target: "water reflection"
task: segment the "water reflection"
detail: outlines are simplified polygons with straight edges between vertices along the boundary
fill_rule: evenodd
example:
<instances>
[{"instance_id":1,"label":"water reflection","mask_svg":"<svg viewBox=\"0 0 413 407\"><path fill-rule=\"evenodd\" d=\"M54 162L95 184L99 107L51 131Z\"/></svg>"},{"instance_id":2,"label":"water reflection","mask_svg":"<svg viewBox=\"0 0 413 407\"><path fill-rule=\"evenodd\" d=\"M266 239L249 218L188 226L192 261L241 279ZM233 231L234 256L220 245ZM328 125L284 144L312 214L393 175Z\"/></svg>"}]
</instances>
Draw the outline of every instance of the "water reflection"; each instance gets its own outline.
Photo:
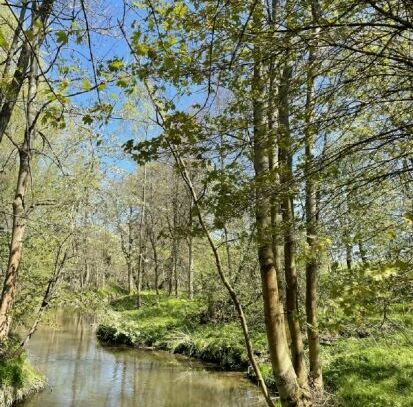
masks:
<instances>
[{"instance_id":1,"label":"water reflection","mask_svg":"<svg viewBox=\"0 0 413 407\"><path fill-rule=\"evenodd\" d=\"M23 404L26 407L149 407L238 406L264 406L258 390L237 373L217 372L193 360L161 352L155 352L114 347L101 346L96 340L94 332L93 321L79 315L72 315L67 312L60 312L55 315L54 326L41 326L29 344L29 354L33 364L47 376L49 385L46 390Z\"/></svg>"}]
</instances>

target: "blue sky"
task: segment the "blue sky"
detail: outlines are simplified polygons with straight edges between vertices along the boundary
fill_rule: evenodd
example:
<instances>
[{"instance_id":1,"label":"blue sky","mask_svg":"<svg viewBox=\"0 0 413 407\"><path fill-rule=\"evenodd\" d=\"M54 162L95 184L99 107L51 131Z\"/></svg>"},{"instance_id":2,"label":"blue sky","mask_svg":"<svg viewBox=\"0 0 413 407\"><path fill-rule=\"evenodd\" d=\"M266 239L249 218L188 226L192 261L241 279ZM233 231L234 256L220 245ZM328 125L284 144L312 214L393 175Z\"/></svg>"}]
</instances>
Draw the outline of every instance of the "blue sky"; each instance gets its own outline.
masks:
<instances>
[{"instance_id":1,"label":"blue sky","mask_svg":"<svg viewBox=\"0 0 413 407\"><path fill-rule=\"evenodd\" d=\"M112 103L114 107L113 117L128 116L131 120L121 120L114 118L105 123L96 122L92 125L103 140L102 146L115 144L119 147L125 142L130 139L138 140L155 136L159 134L159 129L154 126L143 126L138 123L147 116L149 102L145 100L144 91L142 87L142 97L135 97L135 113L129 105L127 113L124 108L126 100L123 89L109 84L100 94L101 101ZM103 0L100 6L93 15L88 14L88 19L91 29L91 42L94 61L96 67L101 61L105 66L105 62L116 57L124 60L125 66L134 61L130 53L129 48L120 30L117 26L124 16L123 1L116 0L112 1ZM81 44L76 43L76 36L71 36L62 53L65 63L78 65L82 70L82 74L73 85L77 88L81 87L84 77L88 77L89 83L94 84L94 77L87 37L84 37ZM136 165L129 159L122 159L105 154L103 147L97 150L104 167L114 166L127 171L135 171ZM73 104L87 110L90 106L94 106L98 100L97 92L92 91L70 99ZM178 109L186 110L195 103L204 103L204 92L195 90L191 96L181 97L176 104ZM126 12L124 28L129 36L133 31L132 24L136 19L138 24L142 24L142 10L138 8L131 8ZM167 92L171 95L175 93L173 88L168 88ZM112 26L108 31L104 28L108 26Z\"/></svg>"}]
</instances>

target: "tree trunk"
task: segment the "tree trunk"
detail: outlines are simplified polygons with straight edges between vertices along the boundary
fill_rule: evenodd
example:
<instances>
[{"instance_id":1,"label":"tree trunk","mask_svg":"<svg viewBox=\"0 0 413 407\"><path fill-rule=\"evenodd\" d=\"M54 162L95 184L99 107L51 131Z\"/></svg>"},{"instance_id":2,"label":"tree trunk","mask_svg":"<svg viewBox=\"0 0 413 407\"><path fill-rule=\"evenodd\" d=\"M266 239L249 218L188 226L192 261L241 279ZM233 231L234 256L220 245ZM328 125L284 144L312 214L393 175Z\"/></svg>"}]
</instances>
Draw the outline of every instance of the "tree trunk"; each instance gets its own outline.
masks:
<instances>
[{"instance_id":1,"label":"tree trunk","mask_svg":"<svg viewBox=\"0 0 413 407\"><path fill-rule=\"evenodd\" d=\"M194 206L196 210L200 225L207 239L214 256L216 268L219 276L223 284L227 290L237 312L243 333L249 360L252 366L261 390L269 407L274 407L274 404L271 398L255 357L253 347L249 333L247 321L241 304L235 291L224 273L220 256L217 248L206 224L199 204L197 195L185 165L179 153L172 144L168 144L178 165L182 177L187 185L190 192L193 198Z\"/></svg>"},{"instance_id":2,"label":"tree trunk","mask_svg":"<svg viewBox=\"0 0 413 407\"><path fill-rule=\"evenodd\" d=\"M346 262L347 268L350 272L352 269L352 245L348 243L346 243Z\"/></svg>"},{"instance_id":3,"label":"tree trunk","mask_svg":"<svg viewBox=\"0 0 413 407\"><path fill-rule=\"evenodd\" d=\"M360 241L359 239L358 244L359 249L360 257L364 266L367 266L368 264L367 252L361 239Z\"/></svg>"},{"instance_id":4,"label":"tree trunk","mask_svg":"<svg viewBox=\"0 0 413 407\"><path fill-rule=\"evenodd\" d=\"M145 212L146 200L146 177L147 173L146 169L146 165L144 165L143 168L144 173L143 174L142 197L142 204L140 218L139 243L139 250L138 269L136 285L137 287L137 307L140 308L142 304L141 303L142 274L144 269L144 252L145 248L144 237L145 236L144 231Z\"/></svg>"},{"instance_id":5,"label":"tree trunk","mask_svg":"<svg viewBox=\"0 0 413 407\"><path fill-rule=\"evenodd\" d=\"M313 30L313 41L310 45L309 50L307 80L305 118L305 179L306 183L305 188L306 237L309 250L309 254L306 260L306 311L307 331L309 350L310 374L310 381L313 386L318 392L322 392L323 388L321 353L319 338L317 311L318 280L319 268L318 254L316 249L318 226L317 201L317 189L315 179L315 163L313 153L314 148L316 131L314 123L315 95L315 89L317 54L319 28ZM316 27L318 23L320 15L319 5L317 0L312 0L311 8L313 23Z\"/></svg>"},{"instance_id":6,"label":"tree trunk","mask_svg":"<svg viewBox=\"0 0 413 407\"><path fill-rule=\"evenodd\" d=\"M262 52L258 38L254 44L253 56L254 60L254 68L252 84L254 145L253 159L254 163L256 196L255 201L258 255L262 281L265 321L271 361L280 399L283 406L303 406L308 403L299 383L290 357L286 335L282 307L279 296L277 272L274 261L272 238L271 199L268 195L265 183L270 170L268 157L269 139L264 121L264 85L262 77ZM257 32L262 32L262 8L259 2L255 7L253 16L254 26Z\"/></svg>"},{"instance_id":7,"label":"tree trunk","mask_svg":"<svg viewBox=\"0 0 413 407\"><path fill-rule=\"evenodd\" d=\"M298 298L298 278L295 257L296 256L295 249L295 235L293 193L293 186L294 182L292 165L293 161L292 142L290 131L289 117L290 113L289 100L290 85L292 73L291 61L287 61L283 71L279 89L279 119L281 146L280 150L281 178L281 184L283 192L282 203L284 238L284 262L286 286L286 310L288 323L291 339L291 350L294 368L301 386L307 387L307 373L305 365L304 350L302 335L299 319Z\"/></svg>"},{"instance_id":8,"label":"tree trunk","mask_svg":"<svg viewBox=\"0 0 413 407\"><path fill-rule=\"evenodd\" d=\"M189 215L189 232L190 234L188 238L188 296L190 300L192 300L194 296L193 277L193 235L192 237L193 231L193 217L192 213L193 209L193 199L191 196L190 200Z\"/></svg>"},{"instance_id":9,"label":"tree trunk","mask_svg":"<svg viewBox=\"0 0 413 407\"><path fill-rule=\"evenodd\" d=\"M2 292L0 308L0 340L5 339L8 335L10 329L11 319L11 311L16 291L16 285L23 246L23 239L27 221L25 210L25 204L24 200L29 176L29 149L24 146L19 153L20 159L18 180L17 185L16 192L13 204L13 220L11 242L10 247L8 264Z\"/></svg>"},{"instance_id":10,"label":"tree trunk","mask_svg":"<svg viewBox=\"0 0 413 407\"><path fill-rule=\"evenodd\" d=\"M278 90L276 84L276 62L273 55L270 59L268 69L268 102L267 117L269 141L268 155L270 174L271 172L272 192L271 213L272 235L272 242L275 266L277 271L278 286L280 302L284 308L285 292L285 279L282 272L284 251L283 243L282 222L282 217L280 201L280 174L279 151L279 141L277 135L277 128L278 116L276 106L278 95ZM269 24L272 29L276 29L278 2L277 0L273 0L269 18Z\"/></svg>"},{"instance_id":11,"label":"tree trunk","mask_svg":"<svg viewBox=\"0 0 413 407\"><path fill-rule=\"evenodd\" d=\"M173 275L174 289L174 293L175 297L178 297L179 291L179 286L178 267L178 262L177 249L176 242L175 240L174 255Z\"/></svg>"},{"instance_id":12,"label":"tree trunk","mask_svg":"<svg viewBox=\"0 0 413 407\"><path fill-rule=\"evenodd\" d=\"M154 260L154 282L156 294L159 295L159 264L158 255L155 238L153 235L153 230L150 236L150 240L152 248Z\"/></svg>"},{"instance_id":13,"label":"tree trunk","mask_svg":"<svg viewBox=\"0 0 413 407\"><path fill-rule=\"evenodd\" d=\"M18 61L12 79L7 87L7 91L3 94L1 96L2 103L0 113L0 145L8 126L21 89L24 82L27 77L27 72L33 53L33 49L39 48L43 41L45 36L45 32L44 28L51 13L54 1L52 0L44 0L38 8L34 6L32 8L32 20L30 28L32 40L31 44L26 35L21 48L21 49ZM6 65L5 69L10 69Z\"/></svg>"},{"instance_id":14,"label":"tree trunk","mask_svg":"<svg viewBox=\"0 0 413 407\"><path fill-rule=\"evenodd\" d=\"M15 54L18 50L19 40L23 26L28 5L26 0L22 5L21 8L18 23L13 35L13 38L8 51L6 58L4 62L4 67L3 71L2 80L7 82L9 78L11 68L13 64L13 58ZM5 90L0 89L0 105L1 107L6 96L6 92L9 90L5 86Z\"/></svg>"},{"instance_id":15,"label":"tree trunk","mask_svg":"<svg viewBox=\"0 0 413 407\"><path fill-rule=\"evenodd\" d=\"M11 321L11 312L15 298L18 273L22 254L24 233L27 223L27 216L25 204L25 196L30 175L30 165L31 143L35 133L35 122L34 101L37 91L37 62L36 58L33 54L38 50L35 44L33 44L33 53L31 58L29 80L27 99L27 109L26 113L27 117L26 126L23 144L19 149L19 170L17 183L13 205L13 222L8 264L0 302L0 340L5 339L9 333Z\"/></svg>"},{"instance_id":16,"label":"tree trunk","mask_svg":"<svg viewBox=\"0 0 413 407\"><path fill-rule=\"evenodd\" d=\"M128 282L128 293L131 294L133 290L133 273L132 266L130 258L128 261L127 259L127 264Z\"/></svg>"}]
</instances>

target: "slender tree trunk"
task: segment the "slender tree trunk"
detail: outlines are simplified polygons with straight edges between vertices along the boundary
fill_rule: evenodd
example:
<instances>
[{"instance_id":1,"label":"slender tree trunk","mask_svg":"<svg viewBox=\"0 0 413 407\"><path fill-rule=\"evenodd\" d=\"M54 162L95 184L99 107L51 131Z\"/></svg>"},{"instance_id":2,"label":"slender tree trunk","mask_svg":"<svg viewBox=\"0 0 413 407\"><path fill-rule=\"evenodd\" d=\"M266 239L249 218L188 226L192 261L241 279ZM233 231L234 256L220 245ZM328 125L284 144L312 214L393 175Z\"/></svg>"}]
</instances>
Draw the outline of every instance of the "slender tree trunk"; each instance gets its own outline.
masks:
<instances>
[{"instance_id":1,"label":"slender tree trunk","mask_svg":"<svg viewBox=\"0 0 413 407\"><path fill-rule=\"evenodd\" d=\"M146 178L147 172L145 164L143 167L143 174L142 197L142 204L140 216L139 244L139 253L138 264L137 283L136 281L137 289L137 307L140 308L142 304L141 303L142 274L144 269L144 252L145 248L144 237L145 236L144 232L144 228L146 200Z\"/></svg>"},{"instance_id":2,"label":"slender tree trunk","mask_svg":"<svg viewBox=\"0 0 413 407\"><path fill-rule=\"evenodd\" d=\"M128 222L127 227L128 225L127 231L128 235L127 236L127 245L124 249L127 264L128 280L128 293L131 294L133 290L134 273L133 272L133 245L134 241L132 220L133 214L133 208L129 206Z\"/></svg>"},{"instance_id":3,"label":"slender tree trunk","mask_svg":"<svg viewBox=\"0 0 413 407\"><path fill-rule=\"evenodd\" d=\"M261 390L269 407L274 407L274 404L271 398L256 359L253 347L249 333L247 321L241 304L235 291L225 275L218 249L215 244L210 232L205 222L195 189L184 162L181 157L178 150L171 144L168 145L173 154L182 177L192 195L194 204L200 225L207 239L214 256L216 268L219 276L223 284L227 290L237 312L243 333L249 360L252 366Z\"/></svg>"},{"instance_id":4,"label":"slender tree trunk","mask_svg":"<svg viewBox=\"0 0 413 407\"><path fill-rule=\"evenodd\" d=\"M224 230L225 246L227 261L228 272L229 278L233 278L232 262L231 249L229 244L228 235L228 230L226 226L226 224L224 224L223 228Z\"/></svg>"},{"instance_id":5,"label":"slender tree trunk","mask_svg":"<svg viewBox=\"0 0 413 407\"><path fill-rule=\"evenodd\" d=\"M175 273L174 266L175 268L174 251L174 243L172 242L171 252L170 259L171 260L168 272L168 296L170 296L172 295L173 287L173 278Z\"/></svg>"},{"instance_id":6,"label":"slender tree trunk","mask_svg":"<svg viewBox=\"0 0 413 407\"><path fill-rule=\"evenodd\" d=\"M346 244L346 262L347 268L350 272L352 269L352 261L353 263L352 254L352 249L353 249L351 244L347 243Z\"/></svg>"},{"instance_id":7,"label":"slender tree trunk","mask_svg":"<svg viewBox=\"0 0 413 407\"><path fill-rule=\"evenodd\" d=\"M128 259L127 262L127 266L128 284L128 293L131 294L133 290L133 271L132 266L131 259Z\"/></svg>"},{"instance_id":8,"label":"slender tree trunk","mask_svg":"<svg viewBox=\"0 0 413 407\"><path fill-rule=\"evenodd\" d=\"M359 240L358 243L359 251L361 260L362 260L363 265L367 266L368 265L367 252L364 246L364 244L362 240Z\"/></svg>"},{"instance_id":9,"label":"slender tree trunk","mask_svg":"<svg viewBox=\"0 0 413 407\"><path fill-rule=\"evenodd\" d=\"M156 245L155 237L153 235L153 231L150 235L150 240L152 248L154 260L154 282L156 294L159 295L159 264L158 253Z\"/></svg>"},{"instance_id":10,"label":"slender tree trunk","mask_svg":"<svg viewBox=\"0 0 413 407\"><path fill-rule=\"evenodd\" d=\"M279 143L277 135L277 128L278 116L276 106L278 95L278 90L276 84L276 61L274 55L269 59L268 72L268 100L267 117L269 141L268 156L272 185L271 219L272 229L272 242L275 266L277 271L278 286L280 302L284 307L285 295L285 279L282 272L283 268L283 258L284 254L282 224L282 217L280 201L280 182ZM278 0L273 0L271 9L268 17L270 27L275 30L277 28Z\"/></svg>"},{"instance_id":11,"label":"slender tree trunk","mask_svg":"<svg viewBox=\"0 0 413 407\"><path fill-rule=\"evenodd\" d=\"M254 60L254 68L252 85L254 139L254 151L253 157L255 173L256 199L255 203L256 217L258 254L262 283L266 329L269 347L269 351L275 379L280 396L281 404L285 406L303 406L307 404L306 396L299 383L289 352L285 329L283 311L279 296L277 272L274 259L272 236L271 199L268 195L265 183L270 170L268 157L269 139L264 120L264 84L262 76L262 52L258 37L254 44L253 56ZM253 17L255 31L261 32L263 28L262 8L260 3L256 4Z\"/></svg>"},{"instance_id":12,"label":"slender tree trunk","mask_svg":"<svg viewBox=\"0 0 413 407\"><path fill-rule=\"evenodd\" d=\"M307 373L305 365L304 348L299 318L298 297L298 277L295 258L296 256L296 251L293 201L292 197L287 196L284 199L283 207L284 211L284 255L286 287L286 310L289 329L291 340L291 350L294 368L298 377L300 384L304 386L307 384Z\"/></svg>"},{"instance_id":13,"label":"slender tree trunk","mask_svg":"<svg viewBox=\"0 0 413 407\"><path fill-rule=\"evenodd\" d=\"M29 82L27 99L26 126L23 144L19 149L19 170L13 205L13 222L8 264L0 302L0 340L5 339L9 333L11 322L11 312L15 298L18 273L22 255L24 234L27 223L27 213L25 203L25 196L30 175L30 165L31 143L35 133L35 119L34 102L37 92L37 62L35 56L32 55L30 66ZM37 52L37 46L33 44L34 49L33 53Z\"/></svg>"},{"instance_id":14,"label":"slender tree trunk","mask_svg":"<svg viewBox=\"0 0 413 407\"><path fill-rule=\"evenodd\" d=\"M85 262L84 279L84 287L88 288L87 287L89 283L90 277L90 266L87 260L87 258L85 258Z\"/></svg>"},{"instance_id":15,"label":"slender tree trunk","mask_svg":"<svg viewBox=\"0 0 413 407\"><path fill-rule=\"evenodd\" d=\"M24 146L19 153L20 159L18 180L17 185L16 192L13 204L13 220L9 259L4 282L0 306L0 341L7 337L10 329L11 319L11 311L16 291L16 285L23 247L23 238L27 222L25 204L24 200L29 176L29 150L28 146Z\"/></svg>"},{"instance_id":16,"label":"slender tree trunk","mask_svg":"<svg viewBox=\"0 0 413 407\"><path fill-rule=\"evenodd\" d=\"M8 126L21 89L24 82L27 77L27 71L31 62L34 48L38 49L41 45L44 39L46 31L45 28L49 17L53 7L54 0L44 0L38 8L32 6L32 19L30 31L31 33L30 38L32 38L30 43L27 35L25 35L16 67L12 79L7 87L7 91L1 95L2 104L0 108L0 145ZM37 54L35 58L40 57ZM8 70L11 71L9 66ZM16 30L22 30L18 28Z\"/></svg>"},{"instance_id":17,"label":"slender tree trunk","mask_svg":"<svg viewBox=\"0 0 413 407\"><path fill-rule=\"evenodd\" d=\"M178 184L177 177L174 176L174 185L173 208L173 229L174 233L173 244L173 285L175 297L178 297L179 286L178 269L178 237L176 236L178 227L178 188Z\"/></svg>"},{"instance_id":18,"label":"slender tree trunk","mask_svg":"<svg viewBox=\"0 0 413 407\"><path fill-rule=\"evenodd\" d=\"M310 374L310 382L319 393L323 390L323 383L321 357L321 351L319 337L317 311L317 302L319 263L317 250L316 248L318 227L317 202L317 189L315 179L315 165L313 152L314 148L316 131L314 123L315 95L316 65L318 57L317 53L319 29L315 28L312 33L314 37L309 49L306 97L305 120L305 178L306 182L305 193L306 231L306 238L310 253L306 260L306 311L307 331L309 350ZM317 0L312 0L311 5L313 23L316 27L318 23L320 15L319 5Z\"/></svg>"},{"instance_id":19,"label":"slender tree trunk","mask_svg":"<svg viewBox=\"0 0 413 407\"><path fill-rule=\"evenodd\" d=\"M194 297L193 276L193 221L193 199L191 195L190 199L189 216L189 234L190 232L188 239L188 296L191 301Z\"/></svg>"},{"instance_id":20,"label":"slender tree trunk","mask_svg":"<svg viewBox=\"0 0 413 407\"><path fill-rule=\"evenodd\" d=\"M179 285L178 266L178 262L177 249L176 242L175 240L174 255L173 275L173 281L174 293L175 297L178 297L179 291Z\"/></svg>"},{"instance_id":21,"label":"slender tree trunk","mask_svg":"<svg viewBox=\"0 0 413 407\"><path fill-rule=\"evenodd\" d=\"M289 102L290 85L292 73L292 67L287 59L282 75L279 91L279 119L281 143L280 153L281 169L281 180L283 192L282 202L284 239L284 262L286 285L286 310L288 323L291 339L291 350L294 368L296 372L300 385L306 387L308 383L307 378L307 373L305 365L304 348L299 318L298 299L298 278L295 257L296 257L295 248L296 244L295 227L294 223L293 184L294 182L292 164L292 141L290 131L289 117L290 113Z\"/></svg>"},{"instance_id":22,"label":"slender tree trunk","mask_svg":"<svg viewBox=\"0 0 413 407\"><path fill-rule=\"evenodd\" d=\"M4 63L4 67L3 71L2 80L7 82L9 78L10 73L13 63L14 55L18 50L19 40L21 35L27 9L27 1L22 3L21 7L18 21L17 26L14 32L12 40ZM3 88L5 89L3 90L0 89L0 105L1 107L6 96L7 88L3 83L2 89Z\"/></svg>"}]
</instances>

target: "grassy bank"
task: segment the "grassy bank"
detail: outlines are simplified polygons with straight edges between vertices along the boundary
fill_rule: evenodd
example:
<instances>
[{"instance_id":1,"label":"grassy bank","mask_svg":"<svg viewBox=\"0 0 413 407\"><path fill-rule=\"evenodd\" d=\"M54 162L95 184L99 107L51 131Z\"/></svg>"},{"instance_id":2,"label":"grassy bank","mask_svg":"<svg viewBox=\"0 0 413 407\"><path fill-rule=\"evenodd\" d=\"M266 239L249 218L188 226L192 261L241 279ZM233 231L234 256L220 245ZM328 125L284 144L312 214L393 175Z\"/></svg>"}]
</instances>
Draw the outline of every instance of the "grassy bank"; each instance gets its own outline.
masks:
<instances>
[{"instance_id":1,"label":"grassy bank","mask_svg":"<svg viewBox=\"0 0 413 407\"><path fill-rule=\"evenodd\" d=\"M8 407L13 405L17 402L21 401L33 394L43 389L45 384L44 379L30 364L27 359L26 354L23 353L16 357L6 357L5 354L0 358L0 407Z\"/></svg>"},{"instance_id":2,"label":"grassy bank","mask_svg":"<svg viewBox=\"0 0 413 407\"><path fill-rule=\"evenodd\" d=\"M183 354L214 363L226 369L238 369L247 371L248 363L243 341L243 337L237 321L223 324L205 322L206 305L199 301L161 297L157 298L153 293L146 293L143 299L144 305L140 310L135 310L135 298L126 296L112 302L112 311L106 315L97 332L98 337L105 342L155 348ZM413 331L411 323L407 317L406 309L397 314L398 330L391 325L371 333L368 337L362 338L346 337L323 346L324 370L326 384L331 400L328 405L344 406L383 407L409 407L413 405L413 356L411 339ZM252 337L268 386L275 388L267 356L265 334L261 332L252 332ZM379 333L386 328L386 338Z\"/></svg>"},{"instance_id":3,"label":"grassy bank","mask_svg":"<svg viewBox=\"0 0 413 407\"><path fill-rule=\"evenodd\" d=\"M205 305L200 302L164 297L158 298L151 293L146 293L143 300L145 304L140 310L134 309L134 298L128 296L112 303L113 312L108 315L98 329L97 334L100 339L105 342L132 345L140 347L151 347L198 358L202 360L215 363L225 369L248 369L248 361L244 345L242 333L236 321L225 324L210 324L202 322L206 309ZM265 338L263 333L252 335L258 352L265 354ZM268 382L272 385L272 378L268 377Z\"/></svg>"},{"instance_id":4,"label":"grassy bank","mask_svg":"<svg viewBox=\"0 0 413 407\"><path fill-rule=\"evenodd\" d=\"M324 372L326 383L338 406L395 407L409 407L413 405L413 330L410 326L410 328L389 334L384 338L379 333L363 339L351 338L340 339L332 345L323 349L325 364Z\"/></svg>"}]
</instances>

